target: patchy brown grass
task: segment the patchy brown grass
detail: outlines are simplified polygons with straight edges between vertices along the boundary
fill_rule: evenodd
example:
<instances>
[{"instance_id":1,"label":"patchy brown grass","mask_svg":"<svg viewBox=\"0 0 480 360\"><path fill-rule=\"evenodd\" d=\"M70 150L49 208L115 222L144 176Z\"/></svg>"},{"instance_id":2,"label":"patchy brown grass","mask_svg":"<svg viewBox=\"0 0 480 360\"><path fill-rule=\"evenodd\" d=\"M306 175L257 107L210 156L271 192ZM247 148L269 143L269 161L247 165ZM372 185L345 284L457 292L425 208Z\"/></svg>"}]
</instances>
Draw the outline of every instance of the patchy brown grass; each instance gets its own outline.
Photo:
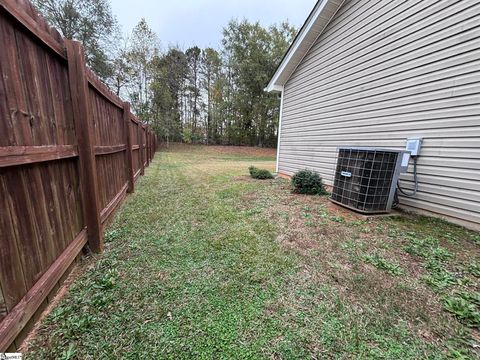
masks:
<instances>
[{"instance_id":1,"label":"patchy brown grass","mask_svg":"<svg viewBox=\"0 0 480 360\"><path fill-rule=\"evenodd\" d=\"M445 300L460 292L472 294L480 291L479 281L470 265L480 263L479 234L438 220L405 214L394 218L366 218L329 202L327 197L294 195L287 180L253 180L248 175L249 165L274 170L274 150L225 147L174 145L167 151L159 153L107 232L106 252L74 284L40 328L27 353L28 359L118 357L151 358L157 356L174 359L205 358L320 359L395 358L403 359L479 358L479 332L445 310ZM440 276L441 289L433 287L435 276Z\"/></svg>"},{"instance_id":2,"label":"patchy brown grass","mask_svg":"<svg viewBox=\"0 0 480 360\"><path fill-rule=\"evenodd\" d=\"M293 302L290 298L303 286L310 287L314 284L319 287L327 285L335 290L344 302L349 304L359 313L372 311L380 317L372 321L384 322L386 327L390 321L405 321L411 331L435 347L453 341L469 343L467 352L477 353L479 344L478 329L465 327L443 309L444 295L462 291L479 292L479 280L466 274L469 285L453 286L444 292L435 291L422 280L427 273L424 259L408 254L404 249L409 243L408 234L419 238L435 236L441 246L453 254L453 262L444 265L452 269L465 269L469 262L480 260L480 247L473 240L475 233L454 225L436 219L408 214L392 217L366 217L332 203L326 197L291 194L288 180L279 179L264 191L249 192L242 197L242 202L261 204L265 207L265 215L279 226L277 241L287 250L299 254L303 260L304 278L296 278L290 292L286 293L280 302L271 306L275 308ZM396 276L365 261L365 256L377 254L388 263L398 267L403 275Z\"/></svg>"},{"instance_id":3,"label":"patchy brown grass","mask_svg":"<svg viewBox=\"0 0 480 360\"><path fill-rule=\"evenodd\" d=\"M201 145L194 145L178 143L171 143L166 150L170 152L176 152L201 153L207 155L219 155L223 156L228 155L242 156L257 157L276 157L276 149L272 148L266 148L243 146L239 146Z\"/></svg>"}]
</instances>

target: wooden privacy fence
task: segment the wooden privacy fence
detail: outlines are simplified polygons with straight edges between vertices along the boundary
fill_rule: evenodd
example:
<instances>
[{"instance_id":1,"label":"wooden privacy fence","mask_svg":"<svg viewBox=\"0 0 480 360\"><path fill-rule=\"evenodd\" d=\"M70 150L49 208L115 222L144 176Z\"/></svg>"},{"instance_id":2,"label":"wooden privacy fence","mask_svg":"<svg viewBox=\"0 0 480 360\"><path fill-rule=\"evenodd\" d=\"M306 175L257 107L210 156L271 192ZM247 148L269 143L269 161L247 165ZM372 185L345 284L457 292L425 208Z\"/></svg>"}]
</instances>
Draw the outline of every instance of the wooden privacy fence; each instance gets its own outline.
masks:
<instances>
[{"instance_id":1,"label":"wooden privacy fence","mask_svg":"<svg viewBox=\"0 0 480 360\"><path fill-rule=\"evenodd\" d=\"M133 192L135 181L148 165L156 150L156 136L131 113L129 105L108 90L86 66L83 50L79 43L63 39L56 30L50 28L27 1L0 0L0 172L0 352L14 350L40 313L86 244L95 252L103 251L103 227L128 192Z\"/></svg>"}]
</instances>

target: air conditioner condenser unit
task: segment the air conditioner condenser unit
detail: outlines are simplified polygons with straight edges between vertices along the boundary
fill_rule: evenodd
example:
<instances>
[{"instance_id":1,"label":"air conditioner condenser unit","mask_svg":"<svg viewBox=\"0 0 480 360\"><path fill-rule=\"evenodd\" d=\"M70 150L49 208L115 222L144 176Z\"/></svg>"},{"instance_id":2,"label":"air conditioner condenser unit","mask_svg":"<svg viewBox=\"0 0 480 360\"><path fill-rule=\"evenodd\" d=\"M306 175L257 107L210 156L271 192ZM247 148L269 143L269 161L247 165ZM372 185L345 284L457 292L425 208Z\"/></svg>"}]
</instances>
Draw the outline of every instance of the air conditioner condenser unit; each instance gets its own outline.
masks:
<instances>
[{"instance_id":1,"label":"air conditioner condenser unit","mask_svg":"<svg viewBox=\"0 0 480 360\"><path fill-rule=\"evenodd\" d=\"M367 214L382 213L387 213L391 210L395 195L398 179L401 173L407 171L410 153L408 151L376 148L340 147L338 151L337 164L335 172L333 190L330 199L333 202L356 211Z\"/></svg>"}]
</instances>

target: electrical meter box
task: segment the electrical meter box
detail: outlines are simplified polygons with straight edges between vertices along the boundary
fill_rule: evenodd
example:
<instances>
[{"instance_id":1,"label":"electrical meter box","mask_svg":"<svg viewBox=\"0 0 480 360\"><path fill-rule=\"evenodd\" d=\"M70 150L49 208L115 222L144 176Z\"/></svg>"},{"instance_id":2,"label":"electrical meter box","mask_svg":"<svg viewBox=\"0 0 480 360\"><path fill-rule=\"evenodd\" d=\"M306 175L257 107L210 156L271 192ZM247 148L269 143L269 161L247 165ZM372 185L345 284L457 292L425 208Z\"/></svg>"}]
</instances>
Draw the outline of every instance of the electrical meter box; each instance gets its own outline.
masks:
<instances>
[{"instance_id":1,"label":"electrical meter box","mask_svg":"<svg viewBox=\"0 0 480 360\"><path fill-rule=\"evenodd\" d=\"M408 140L407 138L406 150L410 152L410 154L412 157L419 156L423 139L421 138L409 138Z\"/></svg>"}]
</instances>

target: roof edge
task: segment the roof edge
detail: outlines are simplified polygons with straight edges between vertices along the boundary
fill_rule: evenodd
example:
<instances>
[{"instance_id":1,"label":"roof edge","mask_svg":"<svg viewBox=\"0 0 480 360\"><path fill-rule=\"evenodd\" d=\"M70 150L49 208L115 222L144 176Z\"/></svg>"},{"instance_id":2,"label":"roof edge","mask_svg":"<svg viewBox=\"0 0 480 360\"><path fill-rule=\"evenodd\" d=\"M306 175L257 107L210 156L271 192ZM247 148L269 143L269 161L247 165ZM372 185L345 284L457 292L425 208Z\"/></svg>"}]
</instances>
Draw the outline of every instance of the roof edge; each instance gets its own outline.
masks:
<instances>
[{"instance_id":1,"label":"roof edge","mask_svg":"<svg viewBox=\"0 0 480 360\"><path fill-rule=\"evenodd\" d=\"M306 51L299 52L299 48L304 42L307 36L311 34L315 36L315 41L319 37L325 28L332 19L343 4L345 0L318 0L308 17L285 54L269 83L265 89L268 92L275 92L282 91L283 87L315 42L314 40ZM337 9L329 16L320 18L326 11L327 5L331 4L337 5ZM293 56L297 54L300 54L300 60L296 60L297 64L292 64L294 68L287 69L287 65L291 63ZM316 30L314 30L314 25L317 20L318 19L322 20L320 28L316 26ZM279 79L283 75L287 75L284 80Z\"/></svg>"},{"instance_id":2,"label":"roof edge","mask_svg":"<svg viewBox=\"0 0 480 360\"><path fill-rule=\"evenodd\" d=\"M272 85L268 84L270 85L264 89L264 91L269 92L283 92L284 87L282 85L278 85L274 84Z\"/></svg>"}]
</instances>

